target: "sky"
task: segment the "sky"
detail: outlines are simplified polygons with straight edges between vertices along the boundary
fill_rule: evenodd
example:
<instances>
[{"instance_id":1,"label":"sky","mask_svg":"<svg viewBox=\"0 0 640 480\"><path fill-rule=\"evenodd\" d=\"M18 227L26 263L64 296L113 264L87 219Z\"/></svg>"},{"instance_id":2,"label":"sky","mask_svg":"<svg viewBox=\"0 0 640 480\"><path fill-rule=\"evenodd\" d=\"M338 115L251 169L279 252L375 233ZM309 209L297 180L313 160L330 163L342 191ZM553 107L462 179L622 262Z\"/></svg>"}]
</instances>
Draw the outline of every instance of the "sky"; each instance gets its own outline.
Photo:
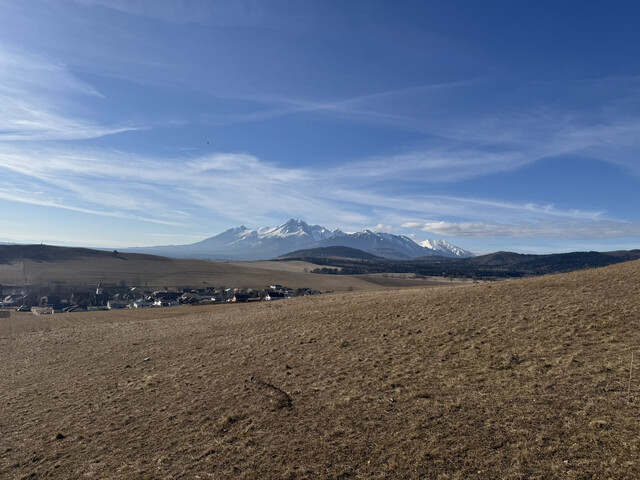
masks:
<instances>
[{"instance_id":1,"label":"sky","mask_svg":"<svg viewBox=\"0 0 640 480\"><path fill-rule=\"evenodd\" d=\"M226 0L0 0L0 241L113 248L192 243L237 226L276 226L291 218L346 231L374 230L406 235L417 241L440 238L477 253L505 250L532 253L640 248L640 3L633 1L530 1Z\"/></svg>"}]
</instances>

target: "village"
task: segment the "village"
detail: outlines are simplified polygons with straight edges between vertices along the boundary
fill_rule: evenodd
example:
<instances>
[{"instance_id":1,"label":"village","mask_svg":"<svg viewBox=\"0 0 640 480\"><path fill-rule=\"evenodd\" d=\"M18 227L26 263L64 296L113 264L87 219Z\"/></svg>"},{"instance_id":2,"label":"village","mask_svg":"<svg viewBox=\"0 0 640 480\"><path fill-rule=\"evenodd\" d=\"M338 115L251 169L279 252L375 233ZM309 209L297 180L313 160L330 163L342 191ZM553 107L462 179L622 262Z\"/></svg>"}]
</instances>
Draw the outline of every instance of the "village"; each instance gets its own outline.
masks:
<instances>
[{"instance_id":1,"label":"village","mask_svg":"<svg viewBox=\"0 0 640 480\"><path fill-rule=\"evenodd\" d=\"M0 286L1 309L22 312L31 312L36 315L81 312L103 310L172 307L184 305L201 305L271 301L286 299L301 296L317 295L323 292L309 288L289 288L278 284L270 285L263 289L215 287L196 289L192 288L151 290L145 288L98 284L94 291L80 288L76 291L63 293L54 289L45 290L41 287L14 287Z\"/></svg>"}]
</instances>

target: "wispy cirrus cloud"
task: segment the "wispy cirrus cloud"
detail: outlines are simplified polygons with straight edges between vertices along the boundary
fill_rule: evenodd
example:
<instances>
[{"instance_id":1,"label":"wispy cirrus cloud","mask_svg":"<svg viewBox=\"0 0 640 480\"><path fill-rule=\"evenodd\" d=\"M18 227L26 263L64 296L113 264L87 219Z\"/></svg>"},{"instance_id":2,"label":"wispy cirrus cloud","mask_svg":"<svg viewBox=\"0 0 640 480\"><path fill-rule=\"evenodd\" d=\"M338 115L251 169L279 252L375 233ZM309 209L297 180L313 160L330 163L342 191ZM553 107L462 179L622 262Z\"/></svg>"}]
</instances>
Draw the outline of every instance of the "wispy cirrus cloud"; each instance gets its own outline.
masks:
<instances>
[{"instance_id":1,"label":"wispy cirrus cloud","mask_svg":"<svg viewBox=\"0 0 640 480\"><path fill-rule=\"evenodd\" d=\"M169 220L155 219L146 215L137 215L113 209L105 210L85 208L61 201L54 195L50 195L45 191L23 190L19 188L10 188L0 187L0 199L31 205L35 205L45 207L50 207L97 216L120 218L166 225L177 225L177 223Z\"/></svg>"},{"instance_id":2,"label":"wispy cirrus cloud","mask_svg":"<svg viewBox=\"0 0 640 480\"><path fill-rule=\"evenodd\" d=\"M142 220L158 224L185 225L205 211L233 221L240 218L249 223L277 221L285 216L313 217L319 222L356 229L378 223L376 228L390 231L400 228L419 229L442 235L474 237L499 236L522 237L569 237L579 232L586 238L605 238L637 234L637 224L607 218L603 211L559 210L551 205L523 204L459 196L397 195L382 187L390 182L420 181L424 183L451 182L515 169L546 157L574 152L604 153L620 152L608 160L628 162L628 154L639 141L635 135L640 125L633 121L625 122L614 113L591 123L566 116L537 112L485 122L481 117L462 126L449 127L446 119L437 127L431 119L400 116L385 110L385 102L473 86L473 82L427 85L389 91L328 103L271 100L281 104L273 111L255 113L257 122L279 115L313 114L334 115L356 122L375 122L389 127L390 121L400 128L419 129L438 135L442 140L402 153L352 160L329 168L293 167L265 161L251 154L231 153L163 158L114 150L45 144L43 140L80 140L126 131L134 127L111 127L83 121L73 114L74 98L101 98L101 93L71 74L65 66L45 57L31 55L23 56L0 48L0 102L4 109L0 119L0 140L7 141L0 148L0 168L11 174L0 193L2 199L97 215ZM447 140L464 137L467 141L453 145ZM272 101L256 98L256 103Z\"/></svg>"},{"instance_id":3,"label":"wispy cirrus cloud","mask_svg":"<svg viewBox=\"0 0 640 480\"><path fill-rule=\"evenodd\" d=\"M22 145L0 144L0 168L6 181L2 191L4 200L63 208L97 215L118 216L160 223L185 224L203 215L209 216L213 213L224 218L260 219L276 212L298 215L320 207L335 211L319 191L317 196L307 194L314 176L311 171L286 169L245 154L220 153L201 157L157 158L110 150L48 145L28 148Z\"/></svg>"},{"instance_id":4,"label":"wispy cirrus cloud","mask_svg":"<svg viewBox=\"0 0 640 480\"><path fill-rule=\"evenodd\" d=\"M261 2L253 0L238 0L230 1L216 0L212 1L194 0L187 2L177 2L170 0L143 0L132 2L125 0L74 0L80 5L90 7L100 7L131 15L149 18L169 23L188 23L229 26L262 24L265 20L266 10Z\"/></svg>"},{"instance_id":5,"label":"wispy cirrus cloud","mask_svg":"<svg viewBox=\"0 0 640 480\"><path fill-rule=\"evenodd\" d=\"M264 121L284 116L309 115L386 129L396 129L425 135L429 139L419 143L417 148L383 158L347 164L344 169L367 176L367 167L385 162L390 172L422 168L431 172L433 181L451 181L515 169L543 158L565 155L583 155L624 166L640 176L636 153L640 146L640 123L635 112L640 105L640 77L614 77L548 82L534 81L505 86L504 91L497 91L487 78L481 77L458 81L419 85L328 101L303 100L277 95L230 95L238 101L267 105L268 109L229 118L234 122ZM564 102L556 101L559 95L563 96Z\"/></svg>"},{"instance_id":6,"label":"wispy cirrus cloud","mask_svg":"<svg viewBox=\"0 0 640 480\"><path fill-rule=\"evenodd\" d=\"M546 220L523 221L512 223L455 222L437 221L421 223L417 222L409 222L402 225L406 228L417 228L433 234L461 237L476 237L553 238L605 239L609 238L632 237L640 235L640 222L629 222L606 219L592 220L544 219Z\"/></svg>"},{"instance_id":7,"label":"wispy cirrus cloud","mask_svg":"<svg viewBox=\"0 0 640 480\"><path fill-rule=\"evenodd\" d=\"M226 120L235 123L246 123L299 114L313 114L334 116L357 122L388 126L415 131L424 131L425 126L421 125L420 119L400 115L387 111L383 108L376 108L395 101L400 98L414 98L418 96L436 96L442 92L473 85L477 79L455 81L438 83L430 83L389 90L379 91L365 95L325 101L294 98L278 95L253 94L226 92L222 98L248 103L266 106L266 110L231 117Z\"/></svg>"},{"instance_id":8,"label":"wispy cirrus cloud","mask_svg":"<svg viewBox=\"0 0 640 480\"><path fill-rule=\"evenodd\" d=\"M445 195L399 195L377 189L374 185L385 182L389 174L386 169L370 170L369 183L355 185L340 166L321 170L309 168L286 168L248 154L224 153L176 158L158 158L109 150L47 145L28 149L21 145L0 145L0 169L8 180L0 191L0 199L73 210L89 214L127 218L161 224L186 225L202 221L201 228L216 228L205 219L212 217L234 222L239 218L252 225L279 221L288 216L305 218L331 226L357 230L380 222L373 228L380 231L421 230L440 235L472 237L500 236L521 237L564 237L605 238L640 234L637 223L616 221L598 210L559 209L549 204L519 203ZM458 220L442 220L443 216ZM421 217L435 220L420 221Z\"/></svg>"},{"instance_id":9,"label":"wispy cirrus cloud","mask_svg":"<svg viewBox=\"0 0 640 480\"><path fill-rule=\"evenodd\" d=\"M101 94L92 86L81 81L67 70L65 65L53 59L20 50L11 50L5 47L0 47L0 141L29 141L89 139L136 129L133 125L103 125L83 119L74 112L76 102L83 98L102 98Z\"/></svg>"},{"instance_id":10,"label":"wispy cirrus cloud","mask_svg":"<svg viewBox=\"0 0 640 480\"><path fill-rule=\"evenodd\" d=\"M345 162L338 174L348 176L355 182L366 183L384 173L387 180L412 178L427 183L447 183L511 171L547 158L576 155L616 164L640 177L640 165L635 158L640 145L640 122L629 104L640 104L640 77L613 78L549 83L542 87L536 82L520 85L515 93L509 90L503 95L527 98L504 107L489 105L475 105L468 111L448 111L449 102L437 100L442 97L481 95L484 78L438 84L429 84L386 91L333 101L306 101L275 95L231 95L227 97L268 108L212 120L212 125L264 122L287 116L316 116L324 119L370 126L384 130L395 129L423 134L429 140L417 141L415 145L397 153ZM568 96L579 96L574 90L583 91L593 104L585 113L583 105L561 104L543 99L566 91ZM532 102L533 92L542 88L544 93L540 102ZM425 106L416 108L412 104Z\"/></svg>"}]
</instances>

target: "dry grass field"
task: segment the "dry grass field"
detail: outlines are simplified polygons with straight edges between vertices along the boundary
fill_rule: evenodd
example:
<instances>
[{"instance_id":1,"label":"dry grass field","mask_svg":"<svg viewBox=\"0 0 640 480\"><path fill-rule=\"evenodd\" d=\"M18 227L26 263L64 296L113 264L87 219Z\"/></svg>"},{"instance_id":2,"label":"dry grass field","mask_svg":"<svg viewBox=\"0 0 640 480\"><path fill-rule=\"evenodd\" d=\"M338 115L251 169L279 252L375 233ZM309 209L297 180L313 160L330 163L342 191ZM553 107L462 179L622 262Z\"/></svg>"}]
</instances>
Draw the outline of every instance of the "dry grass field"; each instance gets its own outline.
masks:
<instances>
[{"instance_id":1,"label":"dry grass field","mask_svg":"<svg viewBox=\"0 0 640 480\"><path fill-rule=\"evenodd\" d=\"M279 284L294 288L311 288L322 291L374 290L384 288L440 284L443 279L418 279L384 278L364 275L352 276L324 275L307 273L319 265L300 261L277 262L273 261L239 262L216 262L200 260L176 259L138 254L120 254L114 257L107 252L100 256L80 256L71 248L67 254L56 260L13 259L0 264L0 285L49 285L53 284L82 285L96 285L101 282L105 283L155 287L182 287L201 288L205 286L219 286L262 289L271 284Z\"/></svg>"},{"instance_id":2,"label":"dry grass field","mask_svg":"<svg viewBox=\"0 0 640 480\"><path fill-rule=\"evenodd\" d=\"M420 478L429 479L640 479L640 262L632 262L594 270L491 284L346 293L253 304L32 317L29 326L18 316L0 320L0 478L188 479Z\"/></svg>"}]
</instances>

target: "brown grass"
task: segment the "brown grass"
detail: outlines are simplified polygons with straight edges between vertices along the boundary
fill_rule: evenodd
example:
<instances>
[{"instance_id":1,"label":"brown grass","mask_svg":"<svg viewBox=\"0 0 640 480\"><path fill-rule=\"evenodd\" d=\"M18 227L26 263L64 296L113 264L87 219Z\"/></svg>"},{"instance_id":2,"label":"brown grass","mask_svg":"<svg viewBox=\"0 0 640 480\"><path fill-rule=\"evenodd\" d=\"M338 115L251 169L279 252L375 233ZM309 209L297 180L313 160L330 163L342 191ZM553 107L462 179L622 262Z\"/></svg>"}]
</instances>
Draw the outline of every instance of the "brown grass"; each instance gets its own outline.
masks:
<instances>
[{"instance_id":1,"label":"brown grass","mask_svg":"<svg viewBox=\"0 0 640 480\"><path fill-rule=\"evenodd\" d=\"M640 478L640 394L635 367L629 391L630 358L639 341L640 262L634 262L595 270L493 284L377 292L359 292L257 304L78 314L41 319L45 326L19 329L17 316L2 320L0 331L0 433L0 478L401 478L452 479L629 479Z\"/></svg>"},{"instance_id":2,"label":"brown grass","mask_svg":"<svg viewBox=\"0 0 640 480\"><path fill-rule=\"evenodd\" d=\"M157 287L181 287L202 288L206 285L261 289L271 284L279 284L294 288L310 288L322 291L377 290L385 288L441 284L441 279L406 280L401 278L386 278L365 275L353 276L322 275L306 273L319 265L299 261L285 262L262 261L252 262L217 262L198 260L174 259L137 254L122 254L112 257L74 257L59 261L14 260L9 263L0 263L0 285L44 285L59 284L76 285L106 283L119 284L124 281L127 285Z\"/></svg>"}]
</instances>

